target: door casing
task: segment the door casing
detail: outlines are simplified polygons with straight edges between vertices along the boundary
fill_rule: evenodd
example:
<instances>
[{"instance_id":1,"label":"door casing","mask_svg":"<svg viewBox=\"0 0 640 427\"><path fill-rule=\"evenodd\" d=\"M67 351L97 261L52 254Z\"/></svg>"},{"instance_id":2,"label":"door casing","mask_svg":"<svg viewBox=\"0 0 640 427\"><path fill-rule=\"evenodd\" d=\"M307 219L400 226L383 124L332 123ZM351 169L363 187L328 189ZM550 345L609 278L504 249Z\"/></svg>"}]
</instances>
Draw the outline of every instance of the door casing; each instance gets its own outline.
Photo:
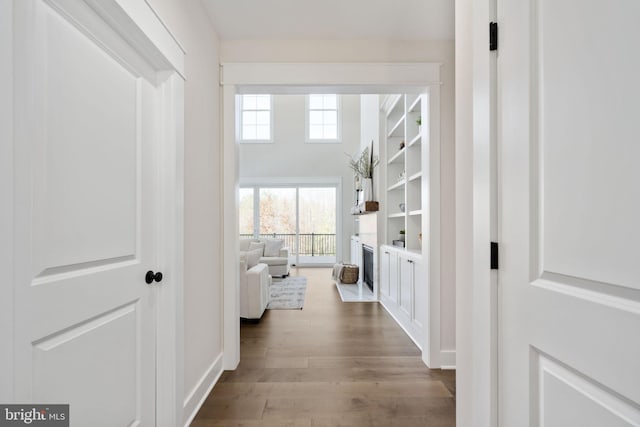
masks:
<instances>
[{"instance_id":1,"label":"door casing","mask_svg":"<svg viewBox=\"0 0 640 427\"><path fill-rule=\"evenodd\" d=\"M429 348L429 354L423 354L423 360L433 366L439 366L440 352L440 132L440 63L342 63L338 64L280 63L227 63L221 65L221 79L223 102L223 155L221 160L223 169L223 222L224 316L224 370L235 370L240 361L239 312L239 273L237 267L237 256L239 249L238 201L239 177L239 149L236 137L236 95L243 93L296 94L315 93L379 93L430 93L430 139L432 143L430 160L431 203L429 216L430 220L428 234L431 238L428 258L429 262L429 274L430 314L433 318L429 325L429 332L424 336L432 342L422 348Z\"/></svg>"}]
</instances>

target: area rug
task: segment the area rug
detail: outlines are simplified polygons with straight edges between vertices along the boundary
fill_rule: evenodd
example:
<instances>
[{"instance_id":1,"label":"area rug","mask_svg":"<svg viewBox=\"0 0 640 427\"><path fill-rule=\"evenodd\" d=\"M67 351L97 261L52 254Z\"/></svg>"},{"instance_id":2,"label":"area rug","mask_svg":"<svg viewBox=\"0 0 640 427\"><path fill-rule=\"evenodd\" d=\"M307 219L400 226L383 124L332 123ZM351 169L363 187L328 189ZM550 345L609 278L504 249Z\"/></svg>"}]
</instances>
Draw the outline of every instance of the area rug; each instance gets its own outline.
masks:
<instances>
[{"instance_id":1,"label":"area rug","mask_svg":"<svg viewBox=\"0 0 640 427\"><path fill-rule=\"evenodd\" d=\"M267 309L301 309L303 308L307 282L306 277L300 276L290 276L278 281L274 280L270 288L270 301L267 306Z\"/></svg>"}]
</instances>

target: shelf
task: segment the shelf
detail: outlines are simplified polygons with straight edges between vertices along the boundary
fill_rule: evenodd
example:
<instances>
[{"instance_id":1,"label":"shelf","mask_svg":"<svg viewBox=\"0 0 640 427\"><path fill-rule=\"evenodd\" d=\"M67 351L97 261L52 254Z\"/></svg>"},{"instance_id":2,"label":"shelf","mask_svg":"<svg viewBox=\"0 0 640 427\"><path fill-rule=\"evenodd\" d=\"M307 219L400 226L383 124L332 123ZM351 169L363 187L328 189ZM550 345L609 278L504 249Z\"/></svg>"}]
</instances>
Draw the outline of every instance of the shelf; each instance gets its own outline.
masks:
<instances>
[{"instance_id":1,"label":"shelf","mask_svg":"<svg viewBox=\"0 0 640 427\"><path fill-rule=\"evenodd\" d=\"M412 147L414 145L418 142L421 142L421 134L419 133L408 143L408 147Z\"/></svg>"},{"instance_id":2,"label":"shelf","mask_svg":"<svg viewBox=\"0 0 640 427\"><path fill-rule=\"evenodd\" d=\"M395 154L388 160L388 164L396 163L396 162L400 163L400 162L404 163L404 155L405 149L403 148L404 149L400 150Z\"/></svg>"},{"instance_id":3,"label":"shelf","mask_svg":"<svg viewBox=\"0 0 640 427\"><path fill-rule=\"evenodd\" d=\"M416 107L420 104L421 100L421 96L419 94L418 97L414 100L410 106L409 105L408 111L413 112L421 112L418 110L416 110Z\"/></svg>"},{"instance_id":4,"label":"shelf","mask_svg":"<svg viewBox=\"0 0 640 427\"><path fill-rule=\"evenodd\" d=\"M391 186L386 190L388 191L392 191L398 189L403 188L406 182L405 179L402 179L395 184Z\"/></svg>"},{"instance_id":5,"label":"shelf","mask_svg":"<svg viewBox=\"0 0 640 427\"><path fill-rule=\"evenodd\" d=\"M394 134L399 130L399 129L403 131L404 131L403 126L405 118L405 115L402 115L402 116L392 127L388 134L388 137L397 136L399 136Z\"/></svg>"},{"instance_id":6,"label":"shelf","mask_svg":"<svg viewBox=\"0 0 640 427\"><path fill-rule=\"evenodd\" d=\"M421 209L419 210L414 210L409 212L409 216L415 216L422 215L422 211Z\"/></svg>"},{"instance_id":7,"label":"shelf","mask_svg":"<svg viewBox=\"0 0 640 427\"><path fill-rule=\"evenodd\" d=\"M409 177L408 180L410 182L421 178L422 176L422 172L417 172Z\"/></svg>"},{"instance_id":8,"label":"shelf","mask_svg":"<svg viewBox=\"0 0 640 427\"><path fill-rule=\"evenodd\" d=\"M402 100L403 96L400 94L399 94L395 96L395 97L391 102L390 106L389 107L386 111L387 111L386 117L388 118L398 106L398 103Z\"/></svg>"},{"instance_id":9,"label":"shelf","mask_svg":"<svg viewBox=\"0 0 640 427\"><path fill-rule=\"evenodd\" d=\"M398 213L394 213L389 215L388 218L404 218L405 214L406 213L400 212Z\"/></svg>"}]
</instances>

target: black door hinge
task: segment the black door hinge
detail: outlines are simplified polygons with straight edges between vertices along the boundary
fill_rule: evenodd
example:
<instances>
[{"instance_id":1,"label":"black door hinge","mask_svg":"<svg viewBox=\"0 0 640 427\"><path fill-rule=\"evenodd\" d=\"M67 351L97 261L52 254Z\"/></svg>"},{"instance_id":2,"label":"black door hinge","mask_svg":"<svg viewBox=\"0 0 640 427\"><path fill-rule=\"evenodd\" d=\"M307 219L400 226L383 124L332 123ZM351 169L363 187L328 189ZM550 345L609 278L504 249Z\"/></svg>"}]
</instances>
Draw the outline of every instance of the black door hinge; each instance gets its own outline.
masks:
<instances>
[{"instance_id":1,"label":"black door hinge","mask_svg":"<svg viewBox=\"0 0 640 427\"><path fill-rule=\"evenodd\" d=\"M490 22L489 26L490 50L491 51L496 51L498 48L498 26L497 22Z\"/></svg>"},{"instance_id":2,"label":"black door hinge","mask_svg":"<svg viewBox=\"0 0 640 427\"><path fill-rule=\"evenodd\" d=\"M496 270L499 268L498 249L498 243L496 242L491 242L490 245L490 267L492 270Z\"/></svg>"}]
</instances>

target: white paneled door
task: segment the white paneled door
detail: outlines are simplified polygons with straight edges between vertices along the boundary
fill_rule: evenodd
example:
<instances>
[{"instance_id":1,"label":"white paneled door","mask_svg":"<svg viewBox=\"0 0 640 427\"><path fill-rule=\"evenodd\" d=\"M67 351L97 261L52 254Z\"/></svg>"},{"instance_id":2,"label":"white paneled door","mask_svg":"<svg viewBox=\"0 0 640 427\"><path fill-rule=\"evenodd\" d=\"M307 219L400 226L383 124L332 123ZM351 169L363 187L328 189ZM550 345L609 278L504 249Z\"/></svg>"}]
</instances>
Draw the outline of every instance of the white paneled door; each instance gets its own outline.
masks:
<instances>
[{"instance_id":1,"label":"white paneled door","mask_svg":"<svg viewBox=\"0 0 640 427\"><path fill-rule=\"evenodd\" d=\"M640 3L635 0L615 0L604 2L573 0L513 0L497 2L500 31L498 58L498 109L500 164L500 293L499 418L501 426L606 427L640 425L640 134L640 49Z\"/></svg>"},{"instance_id":2,"label":"white paneled door","mask_svg":"<svg viewBox=\"0 0 640 427\"><path fill-rule=\"evenodd\" d=\"M71 426L155 426L156 394L156 288L163 285L156 281L146 284L146 271L159 269L159 213L161 209L158 186L160 94L147 61L83 1L15 1L15 229L15 398L17 402L70 403Z\"/></svg>"}]
</instances>

